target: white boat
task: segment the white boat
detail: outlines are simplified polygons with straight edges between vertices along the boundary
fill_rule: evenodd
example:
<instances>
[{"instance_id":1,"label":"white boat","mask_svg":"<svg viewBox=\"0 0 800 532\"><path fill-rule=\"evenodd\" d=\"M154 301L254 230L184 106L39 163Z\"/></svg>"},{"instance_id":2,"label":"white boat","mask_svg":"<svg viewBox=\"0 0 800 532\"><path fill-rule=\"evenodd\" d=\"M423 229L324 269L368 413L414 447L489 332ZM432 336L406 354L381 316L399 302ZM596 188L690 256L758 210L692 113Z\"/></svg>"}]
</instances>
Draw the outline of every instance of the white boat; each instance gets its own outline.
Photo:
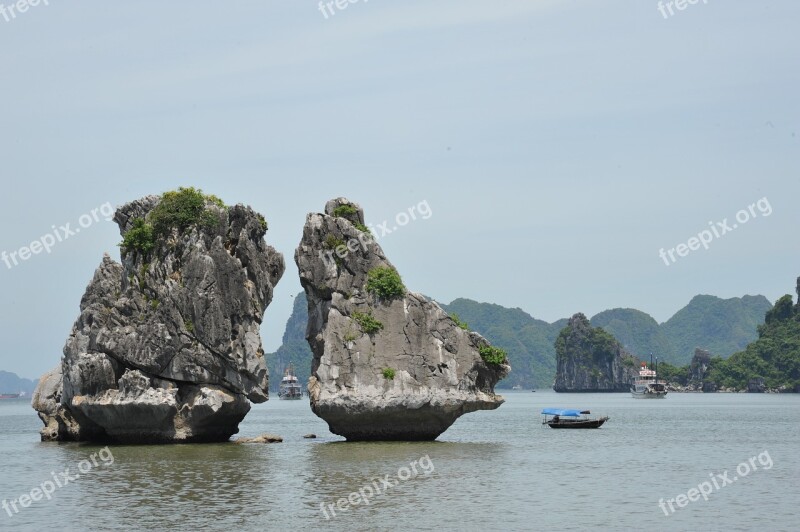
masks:
<instances>
[{"instance_id":1,"label":"white boat","mask_svg":"<svg viewBox=\"0 0 800 532\"><path fill-rule=\"evenodd\" d=\"M297 377L294 372L294 368L291 363L285 370L285 372L280 384L278 396L281 399L287 399L292 400L301 399L303 395L302 387Z\"/></svg>"},{"instance_id":2,"label":"white boat","mask_svg":"<svg viewBox=\"0 0 800 532\"><path fill-rule=\"evenodd\" d=\"M639 373L639 377L636 379L631 387L631 393L633 398L645 398L650 399L665 398L667 394L666 385L664 381L658 379L656 370L649 369L646 363L643 362Z\"/></svg>"}]
</instances>

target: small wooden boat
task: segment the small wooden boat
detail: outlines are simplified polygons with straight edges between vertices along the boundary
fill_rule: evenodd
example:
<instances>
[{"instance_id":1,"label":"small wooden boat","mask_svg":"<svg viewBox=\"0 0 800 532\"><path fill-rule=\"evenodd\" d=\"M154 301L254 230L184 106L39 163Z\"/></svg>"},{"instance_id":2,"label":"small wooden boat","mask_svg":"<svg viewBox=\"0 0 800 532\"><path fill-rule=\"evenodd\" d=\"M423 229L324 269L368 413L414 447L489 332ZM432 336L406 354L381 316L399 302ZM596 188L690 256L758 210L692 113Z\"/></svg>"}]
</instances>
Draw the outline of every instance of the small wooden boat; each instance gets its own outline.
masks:
<instances>
[{"instance_id":1,"label":"small wooden boat","mask_svg":"<svg viewBox=\"0 0 800 532\"><path fill-rule=\"evenodd\" d=\"M592 413L588 410L550 408L546 408L541 411L544 416L543 425L547 425L555 429L595 429L600 427L610 418L607 416L596 418L585 417Z\"/></svg>"}]
</instances>

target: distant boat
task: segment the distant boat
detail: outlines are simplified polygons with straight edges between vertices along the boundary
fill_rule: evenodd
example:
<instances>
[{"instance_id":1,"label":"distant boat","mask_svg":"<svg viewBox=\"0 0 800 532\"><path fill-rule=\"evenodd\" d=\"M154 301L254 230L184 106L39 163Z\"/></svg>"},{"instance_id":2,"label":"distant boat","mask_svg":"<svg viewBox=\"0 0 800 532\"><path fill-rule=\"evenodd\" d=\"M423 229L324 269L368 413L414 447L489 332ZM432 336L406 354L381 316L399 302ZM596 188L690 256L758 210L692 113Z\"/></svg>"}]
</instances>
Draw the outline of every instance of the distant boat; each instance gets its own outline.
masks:
<instances>
[{"instance_id":1,"label":"distant boat","mask_svg":"<svg viewBox=\"0 0 800 532\"><path fill-rule=\"evenodd\" d=\"M587 415L592 413L588 410L567 409L553 408L544 408L541 413L545 416L542 425L547 425L555 429L595 429L600 427L610 418L607 416L596 418L588 418Z\"/></svg>"},{"instance_id":2,"label":"distant boat","mask_svg":"<svg viewBox=\"0 0 800 532\"><path fill-rule=\"evenodd\" d=\"M646 398L650 399L665 398L667 394L666 383L658 380L657 371L657 362L654 370L648 368L647 364L643 362L639 372L639 377L636 379L631 387L631 393L633 398Z\"/></svg>"},{"instance_id":3,"label":"distant boat","mask_svg":"<svg viewBox=\"0 0 800 532\"><path fill-rule=\"evenodd\" d=\"M289 364L286 368L280 384L278 396L281 399L294 400L301 399L303 395L302 387L295 374L293 365Z\"/></svg>"},{"instance_id":4,"label":"distant boat","mask_svg":"<svg viewBox=\"0 0 800 532\"><path fill-rule=\"evenodd\" d=\"M512 390L520 390L523 388L519 385L514 385L516 386L512 386Z\"/></svg>"},{"instance_id":5,"label":"distant boat","mask_svg":"<svg viewBox=\"0 0 800 532\"><path fill-rule=\"evenodd\" d=\"M0 399L15 399L20 397L21 393L12 394L4 393L0 395Z\"/></svg>"}]
</instances>

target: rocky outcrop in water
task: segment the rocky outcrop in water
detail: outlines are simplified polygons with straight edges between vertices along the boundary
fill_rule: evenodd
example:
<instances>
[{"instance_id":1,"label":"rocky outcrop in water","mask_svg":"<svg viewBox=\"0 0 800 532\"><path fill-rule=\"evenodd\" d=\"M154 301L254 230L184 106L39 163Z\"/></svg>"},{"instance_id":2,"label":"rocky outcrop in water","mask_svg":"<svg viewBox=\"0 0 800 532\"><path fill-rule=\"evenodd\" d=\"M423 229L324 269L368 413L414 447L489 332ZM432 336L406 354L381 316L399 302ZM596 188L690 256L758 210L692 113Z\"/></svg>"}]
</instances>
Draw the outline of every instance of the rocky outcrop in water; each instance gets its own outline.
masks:
<instances>
[{"instance_id":1,"label":"rocky outcrop in water","mask_svg":"<svg viewBox=\"0 0 800 532\"><path fill-rule=\"evenodd\" d=\"M504 400L494 393L494 385L511 370L504 355L493 348L479 334L462 329L435 303L418 294L406 290L396 271L379 246L365 230L363 209L342 197L327 203L324 214L309 214L295 258L308 301L309 318L307 336L313 355L309 388L312 410L328 423L330 430L351 440L433 440L464 413L497 408Z\"/></svg>"},{"instance_id":2,"label":"rocky outcrop in water","mask_svg":"<svg viewBox=\"0 0 800 532\"><path fill-rule=\"evenodd\" d=\"M557 361L557 367L554 388L555 392L627 392L636 374L636 360L628 354L614 337L600 328L593 328L584 314L578 313L570 318L566 327L560 332L555 344Z\"/></svg>"},{"instance_id":3,"label":"rocky outcrop in water","mask_svg":"<svg viewBox=\"0 0 800 532\"><path fill-rule=\"evenodd\" d=\"M137 443L223 441L238 431L238 425L250 407L249 402L267 401L268 377L259 331L263 314L284 271L283 256L265 243L266 221L258 213L242 205L227 207L215 198L188 188L160 196L149 196L120 207L114 216L123 236L121 264L105 255L81 301L81 312L66 343L61 365L42 378L32 404L45 424L42 440L105 440Z\"/></svg>"}]
</instances>

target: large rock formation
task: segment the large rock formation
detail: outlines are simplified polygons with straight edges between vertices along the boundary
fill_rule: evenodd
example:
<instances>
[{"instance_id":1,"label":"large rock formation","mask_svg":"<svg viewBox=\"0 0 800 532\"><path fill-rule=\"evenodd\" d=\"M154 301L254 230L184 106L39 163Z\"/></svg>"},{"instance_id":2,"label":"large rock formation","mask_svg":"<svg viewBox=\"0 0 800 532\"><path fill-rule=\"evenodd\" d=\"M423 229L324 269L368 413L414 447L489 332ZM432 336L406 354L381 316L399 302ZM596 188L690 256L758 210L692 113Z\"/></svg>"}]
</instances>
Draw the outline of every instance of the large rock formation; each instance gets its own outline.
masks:
<instances>
[{"instance_id":1,"label":"large rock formation","mask_svg":"<svg viewBox=\"0 0 800 532\"><path fill-rule=\"evenodd\" d=\"M66 343L61 365L42 378L32 404L45 424L42 440L105 440L136 443L222 441L238 431L238 424L249 410L249 402L267 401L268 374L258 330L266 307L272 299L273 288L284 272L283 256L265 243L266 222L262 216L242 205L226 207L220 201L190 188L159 196L149 196L120 207L114 217L124 237L121 265L105 255L81 301L81 312Z\"/></svg>"},{"instance_id":2,"label":"large rock formation","mask_svg":"<svg viewBox=\"0 0 800 532\"><path fill-rule=\"evenodd\" d=\"M636 360L627 353L613 336L600 328L593 328L584 314L578 313L570 318L567 325L560 333L556 341L557 371L553 388L557 392L627 392L636 373Z\"/></svg>"},{"instance_id":3,"label":"large rock formation","mask_svg":"<svg viewBox=\"0 0 800 532\"><path fill-rule=\"evenodd\" d=\"M295 258L307 297L309 318L307 336L313 355L309 388L312 410L327 422L331 431L352 440L433 440L462 415L471 411L497 408L504 400L494 393L494 385L511 370L503 353L499 353L479 334L462 329L435 303L418 294L408 292L380 247L365 230L363 212L359 206L343 198L327 202L324 214L309 214Z\"/></svg>"}]
</instances>

